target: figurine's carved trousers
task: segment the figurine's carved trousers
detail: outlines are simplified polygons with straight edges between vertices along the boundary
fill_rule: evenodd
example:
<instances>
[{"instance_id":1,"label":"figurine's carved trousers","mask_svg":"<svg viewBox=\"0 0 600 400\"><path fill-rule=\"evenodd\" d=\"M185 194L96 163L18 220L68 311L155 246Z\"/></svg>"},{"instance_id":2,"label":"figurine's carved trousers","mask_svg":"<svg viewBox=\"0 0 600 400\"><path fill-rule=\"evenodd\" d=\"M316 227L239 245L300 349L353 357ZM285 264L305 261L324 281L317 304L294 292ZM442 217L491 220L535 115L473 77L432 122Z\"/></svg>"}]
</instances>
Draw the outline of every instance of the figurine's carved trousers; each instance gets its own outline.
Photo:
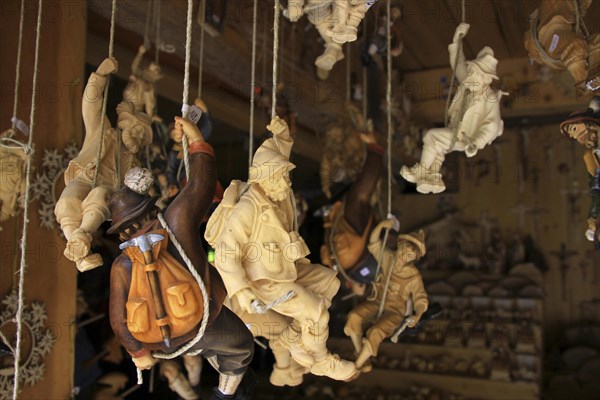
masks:
<instances>
[{"instance_id":1,"label":"figurine's carved trousers","mask_svg":"<svg viewBox=\"0 0 600 400\"><path fill-rule=\"evenodd\" d=\"M421 158L421 163L424 168L432 172L439 172L447 153L454 151L465 151L465 146L463 142L454 140L455 132L450 128L435 128L427 131L423 139L424 145Z\"/></svg>"},{"instance_id":2,"label":"figurine's carved trousers","mask_svg":"<svg viewBox=\"0 0 600 400\"><path fill-rule=\"evenodd\" d=\"M405 312L402 305L398 304L395 305L388 301L385 305L381 317L377 319L377 315L379 311L379 301L367 301L360 304L351 311L348 315L347 323L344 328L344 332L347 336L359 338L363 336L365 326L372 324L366 333L366 339L369 343L371 347L372 356L377 356L379 345L387 338L392 336L396 330L402 323Z\"/></svg>"},{"instance_id":3,"label":"figurine's carved trousers","mask_svg":"<svg viewBox=\"0 0 600 400\"><path fill-rule=\"evenodd\" d=\"M328 353L326 346L329 331L328 327L329 317L328 308L331 304L331 300L338 290L341 282L336 278L336 272L321 265L297 262L297 278L295 282L275 282L268 280L260 280L253 282L253 290L262 302L269 303L281 297L290 291L294 291L295 297L274 307L274 311L293 320L292 324L301 327L301 344L317 361L325 357ZM292 339L286 336L286 340Z\"/></svg>"},{"instance_id":4,"label":"figurine's carved trousers","mask_svg":"<svg viewBox=\"0 0 600 400\"><path fill-rule=\"evenodd\" d=\"M74 230L80 229L87 233L94 233L104 221L111 215L107 204L113 189L105 186L98 186L93 189L91 183L84 179L77 177L65 187L65 188L56 204L55 211L56 218L67 240L70 240Z\"/></svg>"}]
</instances>

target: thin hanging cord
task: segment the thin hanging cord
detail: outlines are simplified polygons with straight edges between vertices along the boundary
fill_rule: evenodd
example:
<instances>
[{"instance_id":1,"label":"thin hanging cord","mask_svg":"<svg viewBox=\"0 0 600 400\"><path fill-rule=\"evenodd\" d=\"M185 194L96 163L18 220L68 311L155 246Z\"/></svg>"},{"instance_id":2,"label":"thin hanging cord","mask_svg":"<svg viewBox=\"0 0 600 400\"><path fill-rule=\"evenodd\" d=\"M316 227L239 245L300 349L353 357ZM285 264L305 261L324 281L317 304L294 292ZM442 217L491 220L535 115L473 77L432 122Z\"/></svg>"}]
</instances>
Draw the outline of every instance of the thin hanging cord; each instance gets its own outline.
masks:
<instances>
[{"instance_id":1,"label":"thin hanging cord","mask_svg":"<svg viewBox=\"0 0 600 400\"><path fill-rule=\"evenodd\" d=\"M392 167L391 163L392 157L392 80L392 58L390 53L391 47L391 0L388 0L387 5L387 24L386 28L387 36L387 89L386 93L387 109L387 169L387 181L388 185L387 202L387 207L388 219L392 211Z\"/></svg>"},{"instance_id":2,"label":"thin hanging cord","mask_svg":"<svg viewBox=\"0 0 600 400\"><path fill-rule=\"evenodd\" d=\"M13 108L12 129L14 130L9 133L8 137L14 137L14 131L16 128L19 96L20 86L20 70L21 64L22 42L23 37L24 17L25 0L21 0L21 7L19 29L19 36L17 50L17 58L15 78L15 94Z\"/></svg>"},{"instance_id":3,"label":"thin hanging cord","mask_svg":"<svg viewBox=\"0 0 600 400\"><path fill-rule=\"evenodd\" d=\"M144 45L147 46L150 44L149 33L149 29L151 22L151 16L153 9L153 1L148 1L146 13L146 17L144 33Z\"/></svg>"},{"instance_id":4,"label":"thin hanging cord","mask_svg":"<svg viewBox=\"0 0 600 400\"><path fill-rule=\"evenodd\" d=\"M253 13L252 47L251 75L250 94L250 118L249 135L248 158L248 167L251 168L253 154L254 134L254 122L255 102L256 80L256 52L257 30L257 10L258 0L254 0Z\"/></svg>"},{"instance_id":5,"label":"thin hanging cord","mask_svg":"<svg viewBox=\"0 0 600 400\"><path fill-rule=\"evenodd\" d=\"M35 57L33 71L33 89L31 101L30 122L29 120L30 131L28 141L28 147L26 167L26 185L24 197L23 230L21 241L21 248L18 290L18 303L16 315L16 341L14 361L14 369L15 373L14 377L13 400L16 400L19 392L19 382L21 373L20 368L22 344L23 315L24 307L24 281L27 264L26 260L29 217L29 203L31 188L31 179L33 155L32 149L35 126L36 105L39 57L43 0L39 0L36 32Z\"/></svg>"},{"instance_id":6,"label":"thin hanging cord","mask_svg":"<svg viewBox=\"0 0 600 400\"><path fill-rule=\"evenodd\" d=\"M200 41L200 52L198 66L198 82L197 97L202 99L203 91L203 69L204 49L205 31L204 26L201 26ZM202 0L201 5L201 20L203 24L205 23L206 3L207 0Z\"/></svg>"},{"instance_id":7,"label":"thin hanging cord","mask_svg":"<svg viewBox=\"0 0 600 400\"><path fill-rule=\"evenodd\" d=\"M186 31L185 65L184 76L183 98L182 101L184 108L182 116L186 119L187 113L187 109L189 94L189 79L190 71L191 53L192 31L192 18L193 2L192 0L188 0ZM189 166L189 151L187 138L185 134L182 137L182 144L184 156L184 162L186 177L189 181L190 164Z\"/></svg>"},{"instance_id":8,"label":"thin hanging cord","mask_svg":"<svg viewBox=\"0 0 600 400\"><path fill-rule=\"evenodd\" d=\"M362 75L363 91L362 96L363 94L362 103L362 110L363 116L365 123L367 120L367 69L363 64L362 69ZM368 13L363 22L363 28L365 44L366 46L368 43L367 36L368 28L367 30L368 17Z\"/></svg>"},{"instance_id":9,"label":"thin hanging cord","mask_svg":"<svg viewBox=\"0 0 600 400\"><path fill-rule=\"evenodd\" d=\"M155 62L158 66L159 62L159 59L160 49L162 45L160 36L160 32L161 6L161 0L156 0L155 8L156 28L156 32L155 55Z\"/></svg>"},{"instance_id":10,"label":"thin hanging cord","mask_svg":"<svg viewBox=\"0 0 600 400\"><path fill-rule=\"evenodd\" d=\"M272 99L271 118L274 118L276 114L276 94L278 66L278 59L279 37L279 27L280 5L280 0L274 0L274 11L273 34L273 72Z\"/></svg>"},{"instance_id":11,"label":"thin hanging cord","mask_svg":"<svg viewBox=\"0 0 600 400\"><path fill-rule=\"evenodd\" d=\"M105 86L103 99L100 129L101 135L96 158L96 167L94 173L92 185L94 188L96 187L100 169L100 161L102 156L104 137L105 134L104 129L106 110L107 106L108 94L110 83L110 75L109 75ZM111 21L109 41L109 47L108 54L109 58L113 58L114 45L115 23L116 12L117 8L116 4L116 0L112 0L112 6ZM120 176L115 176L116 182L120 181Z\"/></svg>"},{"instance_id":12,"label":"thin hanging cord","mask_svg":"<svg viewBox=\"0 0 600 400\"><path fill-rule=\"evenodd\" d=\"M351 51L350 42L346 43L346 58L347 56L346 63L346 101L349 103L351 99Z\"/></svg>"},{"instance_id":13,"label":"thin hanging cord","mask_svg":"<svg viewBox=\"0 0 600 400\"><path fill-rule=\"evenodd\" d=\"M449 120L448 122L449 115L448 115L452 94L452 90L454 85L455 79L455 75L453 70L447 97L446 104L444 121L447 128ZM461 36L459 39L455 60L454 67L458 64L459 56L461 52L462 42L463 37ZM464 23L466 22L466 9L465 0L462 0L462 18L461 22Z\"/></svg>"}]
</instances>

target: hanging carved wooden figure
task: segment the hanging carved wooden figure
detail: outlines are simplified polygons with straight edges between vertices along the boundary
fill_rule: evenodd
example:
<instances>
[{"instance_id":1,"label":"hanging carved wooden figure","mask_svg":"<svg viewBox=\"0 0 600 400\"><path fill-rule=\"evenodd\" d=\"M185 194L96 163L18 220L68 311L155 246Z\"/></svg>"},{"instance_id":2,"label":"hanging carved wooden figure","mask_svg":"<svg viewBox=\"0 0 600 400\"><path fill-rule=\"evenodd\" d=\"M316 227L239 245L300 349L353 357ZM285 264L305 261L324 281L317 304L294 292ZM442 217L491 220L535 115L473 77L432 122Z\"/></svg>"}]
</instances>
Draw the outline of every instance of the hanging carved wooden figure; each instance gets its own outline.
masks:
<instances>
[{"instance_id":1,"label":"hanging carved wooden figure","mask_svg":"<svg viewBox=\"0 0 600 400\"><path fill-rule=\"evenodd\" d=\"M131 66L132 73L129 78L129 82L123 93L124 100L131 102L135 107L135 112L144 112L154 120L160 121L160 117L155 115L156 99L155 88L154 86L156 82L163 78L161 67L156 62L151 62L146 66L142 68L141 63L144 55L147 51L145 46L141 44Z\"/></svg>"},{"instance_id":2,"label":"hanging carved wooden figure","mask_svg":"<svg viewBox=\"0 0 600 400\"><path fill-rule=\"evenodd\" d=\"M409 234L402 234L398 236L398 246L396 251L388 250L380 237L383 228L391 229L394 225L394 220L387 220L380 223L373 231L370 238L369 251L377 258L384 247L380 270L373 285L373 291L366 302L361 303L350 312L344 330L345 334L351 338L357 355L356 367L367 373L371 367L369 361L370 357L377 356L379 347L383 340L398 334L407 327L413 327L419 322L429 305L421 276L413 262L424 256L426 252L425 241L425 235L423 231ZM364 336L365 325L370 326Z\"/></svg>"},{"instance_id":3,"label":"hanging carved wooden figure","mask_svg":"<svg viewBox=\"0 0 600 400\"><path fill-rule=\"evenodd\" d=\"M26 175L25 171L26 161L26 155L21 145L16 145L11 142L16 141L12 137L15 131L10 129L0 134L0 223L16 215L22 206L22 201L21 197L25 190Z\"/></svg>"},{"instance_id":4,"label":"hanging carved wooden figure","mask_svg":"<svg viewBox=\"0 0 600 400\"><path fill-rule=\"evenodd\" d=\"M562 70L567 69L578 87L593 90L600 88L600 34L589 35L583 20L592 2L591 0L542 0L539 8L534 11L530 17L531 28L525 33L524 42L531 58L539 63L555 70Z\"/></svg>"},{"instance_id":5,"label":"hanging carved wooden figure","mask_svg":"<svg viewBox=\"0 0 600 400\"><path fill-rule=\"evenodd\" d=\"M199 129L189 120L177 117L175 128L189 140L189 180L177 197L166 209L164 215L158 214L155 205L156 198L146 194L153 183L149 170L134 168L126 174L125 187L111 197L109 205L113 218L108 234L117 234L123 242L120 247L124 251L112 264L110 286L110 321L115 334L131 356L138 369L149 369L161 358L171 359L183 355L200 355L214 360L220 374L219 385L212 398L219 399L234 395L251 395L256 380L247 368L253 356L253 337L240 319L226 307L222 307L226 292L218 273L210 266L200 243L199 228L212 201L216 184L216 173L214 151L203 139Z\"/></svg>"},{"instance_id":6,"label":"hanging carved wooden figure","mask_svg":"<svg viewBox=\"0 0 600 400\"><path fill-rule=\"evenodd\" d=\"M207 225L205 237L209 244L215 248L215 264L223 279L230 297L239 304L239 308L249 314L271 310L290 320L280 336L281 344L289 350L295 361L313 374L339 380L350 380L356 373L353 363L339 358L328 351L326 344L328 336L329 306L340 285L334 271L317 264L311 264L306 257L310 252L298 231L294 199L289 173L295 166L289 160L294 141L284 120L275 116L267 128L273 133L273 137L265 141L254 154L253 165L249 172L249 184L234 180L224 195L224 200L211 217ZM224 205L231 195L235 204Z\"/></svg>"},{"instance_id":7,"label":"hanging carved wooden figure","mask_svg":"<svg viewBox=\"0 0 600 400\"><path fill-rule=\"evenodd\" d=\"M121 130L123 146L119 144L119 135L102 112L104 91L106 87L108 75L116 71L118 64L114 58L106 58L90 77L86 86L82 103L82 111L86 132L86 136L81 150L77 156L71 160L64 174L66 186L56 204L55 211L56 218L67 240L64 256L75 262L79 271L85 271L102 265L102 258L99 253L90 254L92 235L104 221L111 217L107 202L114 190L118 188L126 171L139 163L136 155L141 145L148 145L151 140L150 118L145 114L135 112L133 104L128 102L121 102L117 107L118 120L117 129ZM120 149L120 168L121 176L117 176L117 153ZM98 159L98 149L103 150Z\"/></svg>"},{"instance_id":8,"label":"hanging carved wooden figure","mask_svg":"<svg viewBox=\"0 0 600 400\"><path fill-rule=\"evenodd\" d=\"M500 113L500 101L502 96L508 94L490 87L491 82L498 78L496 74L497 60L492 49L486 46L478 54L475 60L465 61L461 40L469 30L469 24L463 23L457 27L452 42L449 46L450 62L455 75L460 84L448 110L449 122L448 127L429 129L423 139L424 145L420 162L411 167L403 166L400 173L405 180L417 184L417 190L422 193L440 193L446 189L440 170L447 153L454 151L465 152L467 157L474 157L478 151L490 144L503 133L503 123Z\"/></svg>"},{"instance_id":9,"label":"hanging carved wooden figure","mask_svg":"<svg viewBox=\"0 0 600 400\"><path fill-rule=\"evenodd\" d=\"M590 194L592 198L592 203L588 214L587 227L585 235L588 240L595 242L600 248L600 138L600 96L597 96L592 99L589 106L585 111L573 113L569 118L562 123L560 127L561 133L570 139L575 140L586 149L583 159L588 173L589 185Z\"/></svg>"}]
</instances>

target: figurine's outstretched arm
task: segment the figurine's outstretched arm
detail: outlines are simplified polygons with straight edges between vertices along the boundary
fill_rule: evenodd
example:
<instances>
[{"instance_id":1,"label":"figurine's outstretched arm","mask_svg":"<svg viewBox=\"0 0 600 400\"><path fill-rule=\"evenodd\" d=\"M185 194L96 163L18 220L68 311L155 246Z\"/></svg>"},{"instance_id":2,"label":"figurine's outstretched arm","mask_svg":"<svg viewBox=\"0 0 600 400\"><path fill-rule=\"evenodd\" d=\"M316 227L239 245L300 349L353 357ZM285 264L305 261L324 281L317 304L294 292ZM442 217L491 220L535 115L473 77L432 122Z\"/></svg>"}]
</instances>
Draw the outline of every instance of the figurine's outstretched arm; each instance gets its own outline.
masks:
<instances>
[{"instance_id":1,"label":"figurine's outstretched arm","mask_svg":"<svg viewBox=\"0 0 600 400\"><path fill-rule=\"evenodd\" d=\"M461 42L468 32L469 28L469 24L461 23L457 28L454 35L453 41L448 47L449 54L450 58L450 64L458 81L461 82L466 78L467 74L467 67L464 53L463 48ZM458 54L458 60L456 59Z\"/></svg>"},{"instance_id":2,"label":"figurine's outstretched arm","mask_svg":"<svg viewBox=\"0 0 600 400\"><path fill-rule=\"evenodd\" d=\"M293 138L291 136L289 128L286 122L281 117L275 116L271 121L267 128L273 135L273 137L265 141L266 142L262 145L273 146L278 149L280 153L289 159L291 154L291 150L293 146L294 142Z\"/></svg>"},{"instance_id":3,"label":"figurine's outstretched arm","mask_svg":"<svg viewBox=\"0 0 600 400\"><path fill-rule=\"evenodd\" d=\"M143 57L147 50L145 46L143 44L138 48L138 52L134 58L131 65L132 74L135 75L140 75L142 71L141 72L140 65L143 58Z\"/></svg>"},{"instance_id":4,"label":"figurine's outstretched arm","mask_svg":"<svg viewBox=\"0 0 600 400\"><path fill-rule=\"evenodd\" d=\"M94 133L98 133L101 125L102 118L106 118L102 113L103 95L106 88L107 80L108 75L117 71L118 67L117 59L112 58L106 58L100 65L95 72L93 72L87 82L82 101L82 114L86 130L86 142L97 139L92 137ZM111 126L107 118L105 124L106 129Z\"/></svg>"},{"instance_id":5,"label":"figurine's outstretched arm","mask_svg":"<svg viewBox=\"0 0 600 400\"><path fill-rule=\"evenodd\" d=\"M394 225L394 221L390 219L391 220L385 220L379 223L373 230L370 236L370 241L368 247L369 250L377 259L380 255L381 250L385 245L381 238L381 231L384 229L392 229Z\"/></svg>"}]
</instances>

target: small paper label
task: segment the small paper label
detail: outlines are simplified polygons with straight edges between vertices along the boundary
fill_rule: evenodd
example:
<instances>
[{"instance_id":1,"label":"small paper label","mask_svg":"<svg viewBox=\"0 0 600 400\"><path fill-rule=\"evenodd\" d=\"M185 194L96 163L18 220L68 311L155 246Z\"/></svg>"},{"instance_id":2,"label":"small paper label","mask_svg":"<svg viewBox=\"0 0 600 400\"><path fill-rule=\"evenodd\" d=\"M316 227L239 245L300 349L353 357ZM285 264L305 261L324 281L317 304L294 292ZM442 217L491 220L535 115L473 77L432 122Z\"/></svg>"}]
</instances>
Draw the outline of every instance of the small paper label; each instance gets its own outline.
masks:
<instances>
[{"instance_id":1,"label":"small paper label","mask_svg":"<svg viewBox=\"0 0 600 400\"><path fill-rule=\"evenodd\" d=\"M29 127L21 120L14 117L12 117L11 120L11 122L15 124L16 128L18 129L26 135L29 136L30 130L29 132Z\"/></svg>"},{"instance_id":2,"label":"small paper label","mask_svg":"<svg viewBox=\"0 0 600 400\"><path fill-rule=\"evenodd\" d=\"M365 267L360 270L360 274L364 277L368 276L370 271L369 270L367 267Z\"/></svg>"},{"instance_id":3,"label":"small paper label","mask_svg":"<svg viewBox=\"0 0 600 400\"><path fill-rule=\"evenodd\" d=\"M557 34L554 34L552 40L551 44L549 48L549 52L552 53L556 48L558 44L560 38L559 37Z\"/></svg>"},{"instance_id":4,"label":"small paper label","mask_svg":"<svg viewBox=\"0 0 600 400\"><path fill-rule=\"evenodd\" d=\"M194 105L190 106L186 104L187 105L183 105L182 109L182 113L186 118L190 120L195 124L197 124L200 119L203 111Z\"/></svg>"}]
</instances>

